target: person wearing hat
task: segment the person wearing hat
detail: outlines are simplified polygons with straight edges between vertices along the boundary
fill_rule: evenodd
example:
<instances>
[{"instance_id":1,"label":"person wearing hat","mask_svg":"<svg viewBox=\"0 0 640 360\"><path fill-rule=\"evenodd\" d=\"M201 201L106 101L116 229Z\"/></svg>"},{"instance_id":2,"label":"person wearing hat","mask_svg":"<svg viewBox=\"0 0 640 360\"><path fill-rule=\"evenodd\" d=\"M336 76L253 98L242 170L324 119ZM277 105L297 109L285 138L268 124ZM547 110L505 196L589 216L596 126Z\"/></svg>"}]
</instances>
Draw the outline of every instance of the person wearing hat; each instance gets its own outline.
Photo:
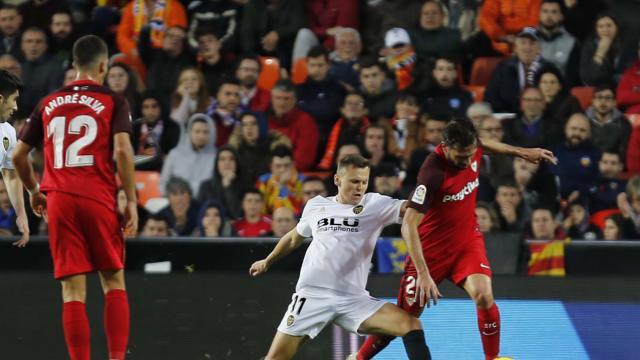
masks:
<instances>
[{"instance_id":1,"label":"person wearing hat","mask_svg":"<svg viewBox=\"0 0 640 360\"><path fill-rule=\"evenodd\" d=\"M385 48L384 50L387 67L395 75L397 90L403 90L410 86L414 81L413 72L417 57L412 45L408 32L402 28L395 27L387 31L385 35Z\"/></svg>"},{"instance_id":2,"label":"person wearing hat","mask_svg":"<svg viewBox=\"0 0 640 360\"><path fill-rule=\"evenodd\" d=\"M491 105L495 112L517 113L519 109L519 102L520 96L523 90L528 87L534 87L536 77L540 72L549 67L556 67L552 63L541 57L540 39L537 30L531 27L525 27L515 38L514 56L501 62L495 69L487 86L484 97Z\"/></svg>"}]
</instances>

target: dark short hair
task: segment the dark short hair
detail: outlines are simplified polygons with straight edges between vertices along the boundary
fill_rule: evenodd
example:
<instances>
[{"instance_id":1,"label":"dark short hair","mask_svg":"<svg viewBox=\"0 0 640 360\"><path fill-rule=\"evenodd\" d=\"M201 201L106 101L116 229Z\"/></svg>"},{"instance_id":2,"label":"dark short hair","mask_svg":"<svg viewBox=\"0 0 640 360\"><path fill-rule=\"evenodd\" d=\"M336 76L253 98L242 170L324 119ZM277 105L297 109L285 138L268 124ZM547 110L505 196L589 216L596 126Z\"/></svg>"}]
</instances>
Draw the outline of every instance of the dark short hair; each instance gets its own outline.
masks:
<instances>
[{"instance_id":1,"label":"dark short hair","mask_svg":"<svg viewBox=\"0 0 640 360\"><path fill-rule=\"evenodd\" d=\"M535 213L534 212L539 210L544 211L549 211L550 215L551 213L551 218L554 219L556 214L556 213L553 208L552 208L548 206L537 206L532 210L531 214Z\"/></svg>"},{"instance_id":2,"label":"dark short hair","mask_svg":"<svg viewBox=\"0 0 640 360\"><path fill-rule=\"evenodd\" d=\"M200 37L208 35L211 35L219 39L219 35L218 34L213 27L209 26L199 26L195 29L194 33L194 37L197 41Z\"/></svg>"},{"instance_id":3,"label":"dark short hair","mask_svg":"<svg viewBox=\"0 0 640 360\"><path fill-rule=\"evenodd\" d=\"M86 35L76 41L73 47L73 60L77 68L84 69L96 65L100 60L102 58L108 58L108 49L106 44L100 37L93 35Z\"/></svg>"},{"instance_id":4,"label":"dark short hair","mask_svg":"<svg viewBox=\"0 0 640 360\"><path fill-rule=\"evenodd\" d=\"M313 47L309 50L307 54L307 58L313 58L324 57L324 58L328 63L329 59L329 52L325 47L321 45L318 45Z\"/></svg>"},{"instance_id":5,"label":"dark short hair","mask_svg":"<svg viewBox=\"0 0 640 360\"><path fill-rule=\"evenodd\" d=\"M384 71L383 68L382 64L372 57L363 57L358 64L359 66L359 72L360 72L364 69L373 67L377 67L382 71Z\"/></svg>"},{"instance_id":6,"label":"dark short hair","mask_svg":"<svg viewBox=\"0 0 640 360\"><path fill-rule=\"evenodd\" d=\"M289 80L285 79L282 79L277 81L272 89L273 90L278 90L286 92L293 92L295 95L295 88L293 84Z\"/></svg>"},{"instance_id":7,"label":"dark short hair","mask_svg":"<svg viewBox=\"0 0 640 360\"><path fill-rule=\"evenodd\" d=\"M258 189L254 188L249 188L244 191L242 195L242 200L244 200L247 195L250 194L255 194L259 195L262 200L264 201L264 197L263 195Z\"/></svg>"},{"instance_id":8,"label":"dark short hair","mask_svg":"<svg viewBox=\"0 0 640 360\"><path fill-rule=\"evenodd\" d=\"M218 93L223 86L224 85L231 85L240 86L240 84L238 80L234 77L230 76L224 76L219 80L218 85L216 89L216 94Z\"/></svg>"},{"instance_id":9,"label":"dark short hair","mask_svg":"<svg viewBox=\"0 0 640 360\"><path fill-rule=\"evenodd\" d=\"M550 3L557 4L560 8L560 9L563 14L564 15L566 11L566 7L563 0L542 0L540 5L542 8L542 5L546 3Z\"/></svg>"},{"instance_id":10,"label":"dark short hair","mask_svg":"<svg viewBox=\"0 0 640 360\"><path fill-rule=\"evenodd\" d=\"M324 184L323 180L320 177L316 176L308 176L310 177L306 177L302 182L303 184L311 182L320 182Z\"/></svg>"},{"instance_id":11,"label":"dark short hair","mask_svg":"<svg viewBox=\"0 0 640 360\"><path fill-rule=\"evenodd\" d=\"M262 67L262 63L261 63L259 58L255 56L241 56L236 63L235 71L236 70L237 71L242 63L243 62L247 60L256 62L258 65L258 71L261 71Z\"/></svg>"},{"instance_id":12,"label":"dark short hair","mask_svg":"<svg viewBox=\"0 0 640 360\"><path fill-rule=\"evenodd\" d=\"M570 90L567 88L566 79L562 73L557 67L553 66L547 66L542 69L542 71L538 72L534 77L534 81L535 87L539 87L542 76L548 73L553 74L557 78L561 88L559 92L566 93Z\"/></svg>"},{"instance_id":13,"label":"dark short hair","mask_svg":"<svg viewBox=\"0 0 640 360\"><path fill-rule=\"evenodd\" d=\"M279 145L272 150L271 155L271 159L275 158L276 157L282 158L287 157L293 158L292 152L290 148L284 145Z\"/></svg>"},{"instance_id":14,"label":"dark short hair","mask_svg":"<svg viewBox=\"0 0 640 360\"><path fill-rule=\"evenodd\" d=\"M616 88L613 84L609 83L601 83L597 85L596 85L594 89L593 95L597 94L597 93L609 90L610 91L613 93L614 97L616 97Z\"/></svg>"},{"instance_id":15,"label":"dark short hair","mask_svg":"<svg viewBox=\"0 0 640 360\"><path fill-rule=\"evenodd\" d=\"M23 83L20 78L19 78L14 74L4 69L0 69L0 93L4 98L8 97L16 91L22 91L23 87Z\"/></svg>"},{"instance_id":16,"label":"dark short hair","mask_svg":"<svg viewBox=\"0 0 640 360\"><path fill-rule=\"evenodd\" d=\"M188 192L191 197L192 195L192 191L188 182L184 179L180 177L171 177L167 183L166 188L166 193L169 194L179 192Z\"/></svg>"},{"instance_id":17,"label":"dark short hair","mask_svg":"<svg viewBox=\"0 0 640 360\"><path fill-rule=\"evenodd\" d=\"M339 171L348 167L351 166L358 168L369 168L370 166L369 160L360 155L356 154L351 154L353 155L348 155L341 159L338 165L337 170Z\"/></svg>"},{"instance_id":18,"label":"dark short hair","mask_svg":"<svg viewBox=\"0 0 640 360\"><path fill-rule=\"evenodd\" d=\"M160 221L165 222L169 228L170 221L168 217L160 213L152 213L147 217L147 221L145 222L145 226L149 220Z\"/></svg>"},{"instance_id":19,"label":"dark short hair","mask_svg":"<svg viewBox=\"0 0 640 360\"><path fill-rule=\"evenodd\" d=\"M447 123L443 132L443 141L447 147L467 147L476 144L478 135L476 130L471 121L466 118L457 118Z\"/></svg>"},{"instance_id":20,"label":"dark short hair","mask_svg":"<svg viewBox=\"0 0 640 360\"><path fill-rule=\"evenodd\" d=\"M0 6L0 10L14 10L17 12L19 12L19 9L17 5L5 3Z\"/></svg>"}]
</instances>

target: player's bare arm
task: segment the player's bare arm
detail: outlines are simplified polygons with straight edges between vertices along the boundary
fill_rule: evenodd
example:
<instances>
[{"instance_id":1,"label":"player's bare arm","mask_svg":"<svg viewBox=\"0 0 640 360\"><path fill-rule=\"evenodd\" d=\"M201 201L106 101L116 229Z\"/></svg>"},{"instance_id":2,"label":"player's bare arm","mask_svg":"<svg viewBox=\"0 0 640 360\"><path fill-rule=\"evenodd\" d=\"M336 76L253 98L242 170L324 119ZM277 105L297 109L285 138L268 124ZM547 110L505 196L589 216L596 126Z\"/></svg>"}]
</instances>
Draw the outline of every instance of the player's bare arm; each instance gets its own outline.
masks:
<instances>
[{"instance_id":1,"label":"player's bare arm","mask_svg":"<svg viewBox=\"0 0 640 360\"><path fill-rule=\"evenodd\" d=\"M557 163L557 159L551 151L541 148L526 148L513 146L490 139L486 138L480 138L483 148L488 151L494 153L513 155L524 159L533 163L538 163L542 161L546 161L555 164Z\"/></svg>"},{"instance_id":2,"label":"player's bare arm","mask_svg":"<svg viewBox=\"0 0 640 360\"><path fill-rule=\"evenodd\" d=\"M429 308L432 300L435 306L437 303L437 299L442 296L430 275L423 253L420 243L420 238L418 232L418 227L424 215L420 212L412 208L407 208L404 215L401 230L402 235L407 245L409 254L415 266L418 275L416 282L416 295L419 299L419 303L421 307L426 304Z\"/></svg>"},{"instance_id":3,"label":"player's bare arm","mask_svg":"<svg viewBox=\"0 0 640 360\"><path fill-rule=\"evenodd\" d=\"M16 213L17 217L16 222L18 229L22 234L21 238L17 241L12 244L19 247L25 247L29 240L30 233L25 209L23 193L23 186L15 170L11 169L2 169L2 176L12 205Z\"/></svg>"},{"instance_id":4,"label":"player's bare arm","mask_svg":"<svg viewBox=\"0 0 640 360\"><path fill-rule=\"evenodd\" d=\"M294 228L279 240L276 246L266 258L255 262L251 266L249 272L251 276L257 276L267 271L276 261L290 253L301 245L304 239L304 237L297 232L295 228Z\"/></svg>"},{"instance_id":5,"label":"player's bare arm","mask_svg":"<svg viewBox=\"0 0 640 360\"><path fill-rule=\"evenodd\" d=\"M408 208L409 201L403 201L402 205L401 206L399 216L400 218L404 218L406 211Z\"/></svg>"},{"instance_id":6,"label":"player's bare arm","mask_svg":"<svg viewBox=\"0 0 640 360\"><path fill-rule=\"evenodd\" d=\"M39 185L36 180L32 166L29 161L28 156L33 147L21 140L19 140L14 151L12 160L14 164L15 170L22 183L29 193L31 206L35 214L40 217L44 217L45 221L47 221L46 207L46 197L39 189Z\"/></svg>"},{"instance_id":7,"label":"player's bare arm","mask_svg":"<svg viewBox=\"0 0 640 360\"><path fill-rule=\"evenodd\" d=\"M116 162L119 176L127 198L127 204L125 214L125 236L135 236L137 233L138 222L137 205L137 200L135 188L134 172L135 174L133 151L129 134L123 132L114 134L114 155Z\"/></svg>"}]
</instances>

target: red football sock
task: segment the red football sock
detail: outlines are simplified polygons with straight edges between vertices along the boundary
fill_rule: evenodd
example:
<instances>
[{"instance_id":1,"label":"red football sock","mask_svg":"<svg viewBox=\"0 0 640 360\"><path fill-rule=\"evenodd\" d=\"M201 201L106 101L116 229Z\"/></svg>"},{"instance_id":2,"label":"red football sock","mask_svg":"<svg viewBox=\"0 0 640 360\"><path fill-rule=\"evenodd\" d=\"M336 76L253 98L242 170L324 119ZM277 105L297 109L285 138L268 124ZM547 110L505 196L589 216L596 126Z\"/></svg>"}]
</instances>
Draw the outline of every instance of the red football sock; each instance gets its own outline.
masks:
<instances>
[{"instance_id":1,"label":"red football sock","mask_svg":"<svg viewBox=\"0 0 640 360\"><path fill-rule=\"evenodd\" d=\"M495 303L488 309L483 309L477 308L478 325L485 355L485 359L493 359L498 356L500 345L500 314L497 306Z\"/></svg>"},{"instance_id":2,"label":"red football sock","mask_svg":"<svg viewBox=\"0 0 640 360\"><path fill-rule=\"evenodd\" d=\"M127 292L124 290L111 290L105 295L104 322L105 332L107 339L109 355L109 360L124 360L126 352L129 334L129 306Z\"/></svg>"},{"instance_id":3,"label":"red football sock","mask_svg":"<svg viewBox=\"0 0 640 360\"><path fill-rule=\"evenodd\" d=\"M88 319L86 313L86 308L84 303L79 301L72 301L63 303L63 328L68 351L71 360L90 360L90 329Z\"/></svg>"},{"instance_id":4,"label":"red football sock","mask_svg":"<svg viewBox=\"0 0 640 360\"><path fill-rule=\"evenodd\" d=\"M357 356L357 360L368 360L372 358L386 347L394 338L394 337L375 335L369 335L359 350Z\"/></svg>"}]
</instances>

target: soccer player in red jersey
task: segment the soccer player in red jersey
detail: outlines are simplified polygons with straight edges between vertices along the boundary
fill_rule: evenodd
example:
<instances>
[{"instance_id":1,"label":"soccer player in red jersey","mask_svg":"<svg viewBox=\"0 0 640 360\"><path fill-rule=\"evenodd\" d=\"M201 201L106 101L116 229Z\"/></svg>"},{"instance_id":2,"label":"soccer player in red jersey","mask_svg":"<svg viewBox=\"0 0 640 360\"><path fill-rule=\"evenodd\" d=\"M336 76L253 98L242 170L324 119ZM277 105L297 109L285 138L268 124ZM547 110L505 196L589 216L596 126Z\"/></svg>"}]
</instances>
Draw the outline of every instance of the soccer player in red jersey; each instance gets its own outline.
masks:
<instances>
[{"instance_id":1,"label":"soccer player in red jersey","mask_svg":"<svg viewBox=\"0 0 640 360\"><path fill-rule=\"evenodd\" d=\"M517 156L535 163L542 161L556 162L552 153L546 149L513 147L493 140L479 139L475 129L469 120L461 119L448 123L443 134L443 141L421 166L416 187L410 196L408 208L403 220L402 233L408 245L413 243L409 239L419 238L423 252L416 251L418 258L407 257L397 300L398 306L417 317L422 313L425 304L429 307L431 300L435 305L441 296L436 285L448 278L466 291L477 306L478 324L486 360L493 359L499 356L500 319L498 308L494 301L491 282L492 273L486 255L483 237L478 228L475 212L477 189L479 182L480 163L483 150ZM370 336L359 350L356 359L369 359L386 347L393 337Z\"/></svg>"},{"instance_id":2,"label":"soccer player in red jersey","mask_svg":"<svg viewBox=\"0 0 640 360\"><path fill-rule=\"evenodd\" d=\"M129 305L124 279L124 236L134 235L137 229L137 215L132 145L130 141L131 123L128 105L125 98L102 86L108 67L108 52L106 44L97 36L87 35L75 42L73 49L73 62L78 74L75 81L45 97L36 108L21 133L13 158L16 169L29 193L33 211L49 222L49 240L54 266L54 276L62 285L63 307L63 328L69 354L72 360L90 360L90 329L85 309L86 287L86 273L98 271L105 297L104 322L110 360L121 360L125 358L129 332ZM45 168L41 186L36 182L28 156L31 149L40 145L44 141ZM124 225L118 215L116 200L117 190L113 157L127 197L127 204Z\"/></svg>"}]
</instances>

